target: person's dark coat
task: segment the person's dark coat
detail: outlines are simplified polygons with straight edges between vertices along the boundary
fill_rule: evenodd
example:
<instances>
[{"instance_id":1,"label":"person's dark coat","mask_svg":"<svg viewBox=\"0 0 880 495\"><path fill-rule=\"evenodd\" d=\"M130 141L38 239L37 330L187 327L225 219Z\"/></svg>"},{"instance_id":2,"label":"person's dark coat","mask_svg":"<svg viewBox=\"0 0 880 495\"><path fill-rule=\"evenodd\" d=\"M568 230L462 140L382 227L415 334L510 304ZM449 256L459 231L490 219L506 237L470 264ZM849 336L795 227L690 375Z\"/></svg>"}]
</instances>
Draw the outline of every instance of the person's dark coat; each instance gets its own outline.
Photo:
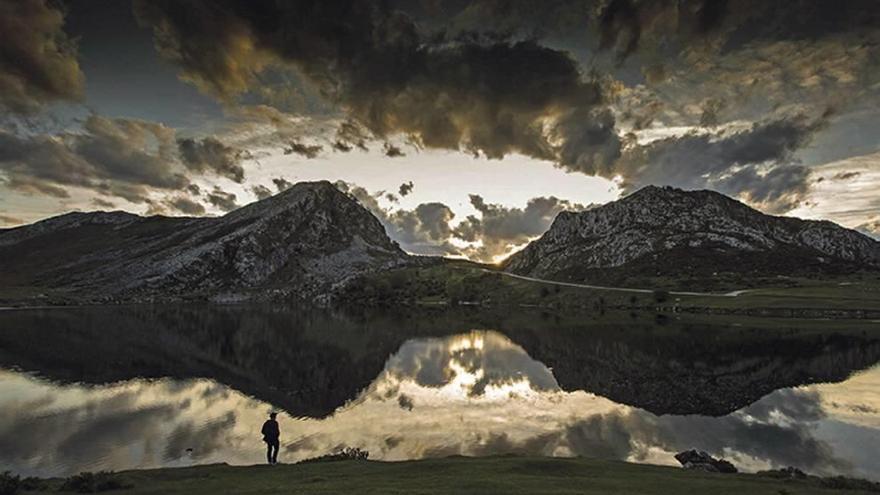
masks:
<instances>
[{"instance_id":1,"label":"person's dark coat","mask_svg":"<svg viewBox=\"0 0 880 495\"><path fill-rule=\"evenodd\" d=\"M273 419L269 419L264 423L262 427L261 432L263 436L263 441L269 443L278 443L280 435L280 431L278 422Z\"/></svg>"}]
</instances>

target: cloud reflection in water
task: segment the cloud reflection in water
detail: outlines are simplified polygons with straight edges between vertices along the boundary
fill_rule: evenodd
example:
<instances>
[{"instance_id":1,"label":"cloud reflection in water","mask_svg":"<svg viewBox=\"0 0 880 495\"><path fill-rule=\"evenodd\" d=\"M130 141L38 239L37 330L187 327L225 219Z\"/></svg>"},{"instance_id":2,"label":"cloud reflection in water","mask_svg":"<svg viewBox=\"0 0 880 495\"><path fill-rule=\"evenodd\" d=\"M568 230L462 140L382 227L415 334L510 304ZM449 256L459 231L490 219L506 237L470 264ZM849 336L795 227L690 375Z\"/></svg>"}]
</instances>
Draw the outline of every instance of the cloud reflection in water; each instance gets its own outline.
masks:
<instances>
[{"instance_id":1,"label":"cloud reflection in water","mask_svg":"<svg viewBox=\"0 0 880 495\"><path fill-rule=\"evenodd\" d=\"M398 460L459 454L476 456L509 453L564 456L581 455L674 465L673 453L695 447L730 459L746 471L791 465L819 474L841 473L876 478L879 467L870 452L880 451L880 367L861 373L842 383L777 390L748 407L723 417L656 415L582 391L566 392L559 387L551 371L502 334L491 331L477 331L445 338L411 339L389 358L383 371L360 395L325 419L281 417L284 462L292 462L351 445L369 450L373 459ZM210 380L135 380L103 386L59 386L19 372L1 371L0 386L0 463L22 474L58 475L84 470L188 465L192 463L221 462L248 464L260 462L263 450L258 429L271 406Z\"/></svg>"}]
</instances>

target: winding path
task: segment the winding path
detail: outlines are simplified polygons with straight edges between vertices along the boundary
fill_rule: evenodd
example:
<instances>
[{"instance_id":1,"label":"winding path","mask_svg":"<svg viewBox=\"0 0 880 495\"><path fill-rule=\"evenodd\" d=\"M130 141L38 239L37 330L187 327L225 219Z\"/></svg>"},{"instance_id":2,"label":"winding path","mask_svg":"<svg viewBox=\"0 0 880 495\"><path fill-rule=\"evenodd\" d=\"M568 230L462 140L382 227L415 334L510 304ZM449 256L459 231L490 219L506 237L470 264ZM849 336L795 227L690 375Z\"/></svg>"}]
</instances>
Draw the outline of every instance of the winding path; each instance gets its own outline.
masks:
<instances>
[{"instance_id":1,"label":"winding path","mask_svg":"<svg viewBox=\"0 0 880 495\"><path fill-rule=\"evenodd\" d=\"M545 284L599 290L607 290L649 294L654 292L654 290L648 289L644 289L617 287L602 286L577 283L556 281L525 276L502 271L483 269L486 273L495 273L517 279ZM669 295L692 296L727 297L736 297L754 289L742 289L724 293L701 292L679 291L667 291Z\"/></svg>"}]
</instances>

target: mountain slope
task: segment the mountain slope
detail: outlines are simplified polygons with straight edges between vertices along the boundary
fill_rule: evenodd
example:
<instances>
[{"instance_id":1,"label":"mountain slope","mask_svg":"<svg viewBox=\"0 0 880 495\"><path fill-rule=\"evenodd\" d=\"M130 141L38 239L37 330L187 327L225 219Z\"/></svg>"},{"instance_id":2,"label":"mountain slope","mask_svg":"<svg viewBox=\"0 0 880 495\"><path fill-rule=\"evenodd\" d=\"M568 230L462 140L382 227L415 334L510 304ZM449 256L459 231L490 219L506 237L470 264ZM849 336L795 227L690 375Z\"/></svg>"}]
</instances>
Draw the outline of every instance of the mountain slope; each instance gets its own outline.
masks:
<instances>
[{"instance_id":1,"label":"mountain slope","mask_svg":"<svg viewBox=\"0 0 880 495\"><path fill-rule=\"evenodd\" d=\"M586 281L627 285L669 282L673 286L719 288L727 286L738 287L743 281L759 283L761 279L781 276L810 277L849 274L864 270L880 272L880 243L862 234L827 221L812 221L766 215L724 195L710 191L685 191L668 187L648 186L620 200L583 212L561 212L543 236L506 260L503 267L508 272L539 278L569 281Z\"/></svg>"},{"instance_id":2,"label":"mountain slope","mask_svg":"<svg viewBox=\"0 0 880 495\"><path fill-rule=\"evenodd\" d=\"M259 290L262 298L267 295L311 298L327 292L335 285L361 273L401 265L409 258L386 234L380 222L356 201L325 181L298 184L281 194L249 205L218 218L193 218L145 217L119 212L71 213L26 226L0 232L0 287L30 287L65 290L69 295L97 300L128 300L202 298L240 298Z\"/></svg>"}]
</instances>

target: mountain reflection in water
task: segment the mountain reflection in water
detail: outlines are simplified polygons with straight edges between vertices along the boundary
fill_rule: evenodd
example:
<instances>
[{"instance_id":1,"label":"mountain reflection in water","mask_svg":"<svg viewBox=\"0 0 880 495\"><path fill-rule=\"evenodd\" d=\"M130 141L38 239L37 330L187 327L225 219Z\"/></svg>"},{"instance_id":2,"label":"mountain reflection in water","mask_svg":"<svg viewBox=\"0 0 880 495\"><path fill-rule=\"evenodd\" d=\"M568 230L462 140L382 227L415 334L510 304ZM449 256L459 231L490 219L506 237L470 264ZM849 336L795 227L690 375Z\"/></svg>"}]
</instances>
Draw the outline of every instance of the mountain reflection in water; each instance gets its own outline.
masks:
<instances>
[{"instance_id":1,"label":"mountain reflection in water","mask_svg":"<svg viewBox=\"0 0 880 495\"><path fill-rule=\"evenodd\" d=\"M873 453L880 451L880 367L850 375L877 362L877 342L861 330L783 329L744 332L736 326L715 329L702 352L714 351L700 364L694 362L685 346L670 355L672 344L701 339L693 327L632 322L526 322L523 327L497 319L504 331L472 330L449 335L428 325L392 324L381 318L349 319L288 313L234 318L239 331L219 334L206 328L225 320L216 316L183 322L177 313L127 312L116 330L106 325L105 315L88 311L74 315L59 313L0 315L0 364L8 368L0 374L0 464L21 474L58 475L85 470L188 465L207 462L258 463L264 453L258 431L267 411L280 406L297 417L281 414L283 462L292 462L352 446L369 450L373 459L395 460L454 455L489 455L509 453L564 456L581 455L674 465L673 453L695 447L729 459L747 471L792 465L817 474L841 473L877 479L880 463ZM669 382L677 377L691 377L693 385L709 384L709 393L684 393L684 400L701 404L717 398L722 409L757 394L760 399L724 415L714 406L704 415L673 415L647 409L658 404L667 409L682 392ZM632 380L651 381L651 369L664 375L634 390L671 395L664 402L648 398L627 400L632 387L624 377L640 366L649 367ZM450 330L474 324L479 314L449 320L445 315L429 320ZM87 349L101 355L106 337L119 346L119 354L103 361L91 359ZM784 342L789 352L757 352L769 342ZM40 336L51 337L38 352L27 352ZM568 384L560 385L558 367L564 368ZM841 380L838 384L798 385L804 383ZM300 361L277 361L288 353ZM779 380L796 380L782 389ZM293 347L275 350L279 341ZM333 405L349 389L348 399ZM601 382L620 379L621 386Z\"/></svg>"}]
</instances>

